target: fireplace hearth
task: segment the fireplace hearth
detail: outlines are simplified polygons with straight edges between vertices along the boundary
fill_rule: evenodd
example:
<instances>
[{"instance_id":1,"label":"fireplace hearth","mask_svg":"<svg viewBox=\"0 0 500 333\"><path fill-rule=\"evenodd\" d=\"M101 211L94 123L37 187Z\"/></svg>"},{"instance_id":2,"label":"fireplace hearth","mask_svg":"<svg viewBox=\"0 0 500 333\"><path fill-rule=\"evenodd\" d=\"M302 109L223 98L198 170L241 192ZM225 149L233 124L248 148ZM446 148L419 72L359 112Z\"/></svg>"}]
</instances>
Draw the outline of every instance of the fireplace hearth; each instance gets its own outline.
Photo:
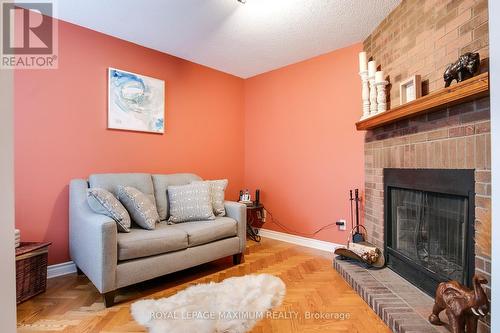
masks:
<instances>
[{"instance_id":1,"label":"fireplace hearth","mask_svg":"<svg viewBox=\"0 0 500 333\"><path fill-rule=\"evenodd\" d=\"M455 280L470 286L474 270L474 245L473 241L474 223L474 170L462 169L411 169L387 168L384 171L385 243L385 253L388 267L428 294L433 296L439 282Z\"/></svg>"}]
</instances>

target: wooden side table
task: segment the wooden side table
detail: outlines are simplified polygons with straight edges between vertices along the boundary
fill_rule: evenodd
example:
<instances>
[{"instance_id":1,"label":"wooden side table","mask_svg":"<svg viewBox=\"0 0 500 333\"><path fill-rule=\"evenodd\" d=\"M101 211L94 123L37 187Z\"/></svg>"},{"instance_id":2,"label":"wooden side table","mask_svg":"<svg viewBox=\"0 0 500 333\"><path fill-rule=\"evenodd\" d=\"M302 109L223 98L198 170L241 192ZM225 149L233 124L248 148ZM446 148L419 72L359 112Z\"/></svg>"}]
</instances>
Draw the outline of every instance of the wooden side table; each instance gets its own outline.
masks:
<instances>
[{"instance_id":1,"label":"wooden side table","mask_svg":"<svg viewBox=\"0 0 500 333\"><path fill-rule=\"evenodd\" d=\"M17 304L43 292L45 292L47 283L48 247L52 244L49 242L21 242L20 246L16 249L16 292Z\"/></svg>"},{"instance_id":2,"label":"wooden side table","mask_svg":"<svg viewBox=\"0 0 500 333\"><path fill-rule=\"evenodd\" d=\"M264 205L262 204L257 205L247 206L247 236L251 239L256 242L261 242L261 237L258 233L259 229L263 224Z\"/></svg>"}]
</instances>

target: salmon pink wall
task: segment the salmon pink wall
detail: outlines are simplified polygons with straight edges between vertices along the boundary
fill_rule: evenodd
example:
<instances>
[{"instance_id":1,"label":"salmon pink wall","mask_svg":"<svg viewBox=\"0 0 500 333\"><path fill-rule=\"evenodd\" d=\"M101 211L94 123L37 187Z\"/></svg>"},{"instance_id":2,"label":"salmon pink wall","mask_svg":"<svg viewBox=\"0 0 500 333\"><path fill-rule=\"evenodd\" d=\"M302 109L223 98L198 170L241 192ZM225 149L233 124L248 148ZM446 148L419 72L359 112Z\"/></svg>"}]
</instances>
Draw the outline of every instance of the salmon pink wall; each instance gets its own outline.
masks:
<instances>
[{"instance_id":1,"label":"salmon pink wall","mask_svg":"<svg viewBox=\"0 0 500 333\"><path fill-rule=\"evenodd\" d=\"M227 196L235 199L240 188L261 189L262 201L277 220L300 235L308 234L340 218L349 219L348 189L363 186L363 136L353 128L361 112L360 82L357 73L357 54L363 47L359 44L245 80L199 65L90 30L61 21L59 25L59 70L20 70L15 72L15 145L16 225L21 231L23 241L49 241L53 243L49 253L49 264L68 262L68 184L71 179L99 172L194 172L205 178L226 178L230 180ZM166 80L166 133L161 135L111 130L107 130L107 70L108 66ZM315 238L341 243L345 241L346 233L332 228L318 234ZM264 228L283 231L269 218Z\"/></svg>"},{"instance_id":2,"label":"salmon pink wall","mask_svg":"<svg viewBox=\"0 0 500 333\"><path fill-rule=\"evenodd\" d=\"M364 161L363 134L355 130L354 124L361 116L361 92L357 60L363 45L358 44L245 80L245 185L251 189L260 188L264 205L280 223L302 235L309 234L323 226L340 218L349 219L348 191L352 188L363 188L363 165ZM315 238L344 244L348 233L335 227L319 233ZM285 232L268 218L264 228Z\"/></svg>"},{"instance_id":3,"label":"salmon pink wall","mask_svg":"<svg viewBox=\"0 0 500 333\"><path fill-rule=\"evenodd\" d=\"M229 178L228 196L235 197L243 183L244 157L244 112L244 88L242 79L87 29L59 21L59 70L20 70L15 73L15 145L16 227L20 229L23 241L51 241L49 264L68 261L68 183L72 178L87 177L90 173L107 172L153 172L157 173L194 172L205 178ZM113 67L165 80L166 88L166 134L162 135L107 130L107 67Z\"/></svg>"}]
</instances>

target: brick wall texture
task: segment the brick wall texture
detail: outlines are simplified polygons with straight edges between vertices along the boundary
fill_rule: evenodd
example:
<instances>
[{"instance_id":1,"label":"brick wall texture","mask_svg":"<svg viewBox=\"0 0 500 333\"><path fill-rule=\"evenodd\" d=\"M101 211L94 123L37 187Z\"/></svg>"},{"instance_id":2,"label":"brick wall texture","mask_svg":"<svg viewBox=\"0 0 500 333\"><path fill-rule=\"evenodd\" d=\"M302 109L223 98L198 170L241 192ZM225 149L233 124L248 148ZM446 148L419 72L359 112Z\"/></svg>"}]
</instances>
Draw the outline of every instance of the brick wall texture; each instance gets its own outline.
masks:
<instances>
[{"instance_id":1,"label":"brick wall texture","mask_svg":"<svg viewBox=\"0 0 500 333\"><path fill-rule=\"evenodd\" d=\"M475 197L475 272L483 274L491 282L491 162L489 97L486 97L399 121L367 132L365 138L365 199L364 203L365 223L370 241L383 249L384 243L384 191L383 168L402 168L475 169L476 192ZM488 71L488 4L486 0L403 0L401 4L380 24L364 42L364 48L386 74L390 83L388 95L390 108L399 105L399 83L412 75L420 75L423 83L422 91L424 95L444 87L443 74L445 67L466 52L479 52L482 60L482 71ZM489 332L489 317L480 324L479 332ZM490 284L486 293L491 294Z\"/></svg>"},{"instance_id":2,"label":"brick wall texture","mask_svg":"<svg viewBox=\"0 0 500 333\"><path fill-rule=\"evenodd\" d=\"M491 282L491 161L489 96L477 100L446 108L416 117L404 120L367 132L365 139L365 223L370 241L383 249L384 243L384 191L383 168L425 168L448 169L475 169L475 258L475 272L483 275ZM487 323L482 323L483 332L488 332ZM487 294L491 295L490 283L486 288Z\"/></svg>"},{"instance_id":3,"label":"brick wall texture","mask_svg":"<svg viewBox=\"0 0 500 333\"><path fill-rule=\"evenodd\" d=\"M412 75L421 75L423 86L423 95L444 87L443 73L447 65L457 60L460 55L466 52L479 52L482 60L489 56L488 41L488 0L403 0L401 4L380 24L364 42L364 48L368 55L374 58L388 77L390 83L389 102L391 107L399 105L399 83ZM487 62L483 62L483 72L487 67Z\"/></svg>"}]
</instances>

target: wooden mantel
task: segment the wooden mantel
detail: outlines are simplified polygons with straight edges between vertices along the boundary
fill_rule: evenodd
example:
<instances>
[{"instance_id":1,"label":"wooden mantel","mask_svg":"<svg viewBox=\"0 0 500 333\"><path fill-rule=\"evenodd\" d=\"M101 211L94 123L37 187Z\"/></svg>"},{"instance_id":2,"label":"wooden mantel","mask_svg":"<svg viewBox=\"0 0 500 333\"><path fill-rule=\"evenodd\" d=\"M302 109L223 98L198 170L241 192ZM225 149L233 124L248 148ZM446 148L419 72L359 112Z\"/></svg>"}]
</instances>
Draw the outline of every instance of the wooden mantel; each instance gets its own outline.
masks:
<instances>
[{"instance_id":1,"label":"wooden mantel","mask_svg":"<svg viewBox=\"0 0 500 333\"><path fill-rule=\"evenodd\" d=\"M396 121L444 107L453 105L489 95L489 73L486 72L467 80L439 90L410 102L401 105L377 115L361 120L356 123L357 130L370 130Z\"/></svg>"}]
</instances>

